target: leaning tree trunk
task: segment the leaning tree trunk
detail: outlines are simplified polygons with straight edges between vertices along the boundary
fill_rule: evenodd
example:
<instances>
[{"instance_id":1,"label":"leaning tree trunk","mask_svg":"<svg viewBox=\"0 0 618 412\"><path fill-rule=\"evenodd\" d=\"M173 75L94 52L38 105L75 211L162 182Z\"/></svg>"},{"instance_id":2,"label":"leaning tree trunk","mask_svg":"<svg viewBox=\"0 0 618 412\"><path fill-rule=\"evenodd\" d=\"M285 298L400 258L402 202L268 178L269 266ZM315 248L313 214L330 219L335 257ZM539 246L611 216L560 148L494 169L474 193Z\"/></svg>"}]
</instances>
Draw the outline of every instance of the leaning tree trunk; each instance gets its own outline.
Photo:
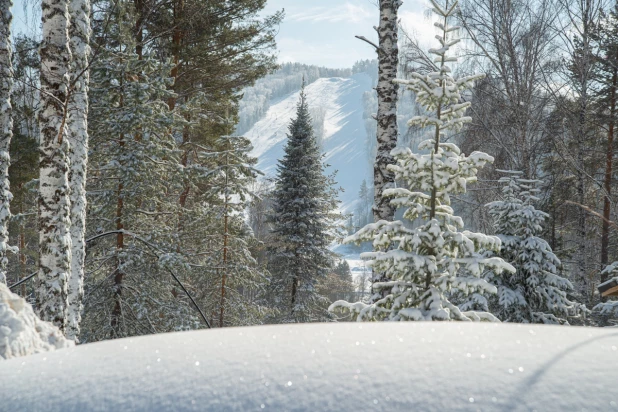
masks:
<instances>
[{"instance_id":1,"label":"leaning tree trunk","mask_svg":"<svg viewBox=\"0 0 618 412\"><path fill-rule=\"evenodd\" d=\"M39 267L37 283L37 306L40 316L44 320L52 322L63 331L65 330L67 311L67 282L69 278L71 262L70 207L68 170L69 166L69 146L66 136L66 110L69 86L69 69L71 58L69 43L69 17L67 0L42 0L42 40L40 48L40 108L38 117L40 130L39 191L38 199L39 219Z\"/></svg>"},{"instance_id":2,"label":"leaning tree trunk","mask_svg":"<svg viewBox=\"0 0 618 412\"><path fill-rule=\"evenodd\" d=\"M88 153L88 133L87 129L89 72L88 68L90 28L90 0L71 0L70 5L71 22L70 27L70 42L73 60L71 67L72 92L70 98L68 108L68 134L70 146L70 167L69 177L71 192L71 234L72 248L71 271L68 286L68 312L66 336L74 341L79 336L82 305L85 252L86 196L86 180Z\"/></svg>"},{"instance_id":3,"label":"leaning tree trunk","mask_svg":"<svg viewBox=\"0 0 618 412\"><path fill-rule=\"evenodd\" d=\"M377 151L374 166L374 203L373 212L375 221L382 220L393 221L395 208L390 205L390 200L383 198L383 191L394 184L393 174L387 170L387 165L395 163L390 153L396 145L398 132L396 115L397 111L398 86L394 81L397 75L398 61L398 37L397 12L402 3L400 0L380 0L380 23L377 30L379 37L378 60L378 71L379 77L376 89L378 101L377 118Z\"/></svg>"},{"instance_id":4,"label":"leaning tree trunk","mask_svg":"<svg viewBox=\"0 0 618 412\"><path fill-rule=\"evenodd\" d=\"M0 0L0 116L0 283L6 283L7 259L7 253L10 248L8 244L9 240L8 227L10 216L9 204L12 198L9 182L8 171L10 163L9 149L12 136L12 120L11 91L13 83L12 56L12 46L10 41L12 16L11 14L12 0Z\"/></svg>"}]
</instances>

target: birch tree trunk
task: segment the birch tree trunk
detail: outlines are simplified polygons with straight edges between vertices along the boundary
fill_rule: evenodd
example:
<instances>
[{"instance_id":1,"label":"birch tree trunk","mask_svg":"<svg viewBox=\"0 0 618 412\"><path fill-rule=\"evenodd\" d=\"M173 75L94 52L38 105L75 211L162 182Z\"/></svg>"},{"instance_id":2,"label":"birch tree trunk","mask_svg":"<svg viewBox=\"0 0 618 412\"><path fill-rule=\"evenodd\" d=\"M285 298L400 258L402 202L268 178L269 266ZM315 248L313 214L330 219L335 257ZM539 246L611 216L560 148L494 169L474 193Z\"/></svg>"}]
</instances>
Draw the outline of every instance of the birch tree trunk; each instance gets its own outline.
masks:
<instances>
[{"instance_id":1,"label":"birch tree trunk","mask_svg":"<svg viewBox=\"0 0 618 412\"><path fill-rule=\"evenodd\" d=\"M397 115L398 84L394 82L397 76L398 60L398 24L397 12L402 3L402 0L380 0L380 22L377 30L379 38L378 57L378 83L376 88L378 101L377 118L377 149L374 167L374 198L373 215L375 223L380 220L393 221L396 208L390 205L390 200L383 197L384 190L394 186L394 175L387 169L387 165L395 163L391 153L397 143L398 132ZM389 281L385 273L374 273L372 283ZM390 291L384 287L380 292L380 297L386 296ZM372 288L372 295L376 298L376 292Z\"/></svg>"},{"instance_id":2,"label":"birch tree trunk","mask_svg":"<svg viewBox=\"0 0 618 412\"><path fill-rule=\"evenodd\" d=\"M402 3L401 0L380 0L380 23L377 29L379 37L378 60L378 83L376 88L378 101L377 120L377 151L374 166L374 205L373 209L374 221L382 220L393 221L395 208L391 206L389 200L382 197L383 191L394 184L393 174L387 170L387 165L395 163L390 153L396 145L398 133L397 120L397 113L398 85L392 81L396 79L398 64L398 39L397 12Z\"/></svg>"},{"instance_id":3,"label":"birch tree trunk","mask_svg":"<svg viewBox=\"0 0 618 412\"><path fill-rule=\"evenodd\" d=\"M0 283L6 283L7 259L7 252L11 249L9 245L8 225L11 214L9 206L12 196L10 189L8 173L10 162L9 148L12 136L12 129L13 125L12 118L11 93L13 82L12 57L12 47L10 39L12 17L11 12L12 0L0 0Z\"/></svg>"},{"instance_id":4,"label":"birch tree trunk","mask_svg":"<svg viewBox=\"0 0 618 412\"><path fill-rule=\"evenodd\" d=\"M69 12L67 0L42 0L42 40L40 48L41 65L40 70L40 109L38 115L40 130L39 191L38 199L39 217L39 267L37 283L37 306L41 319L52 322L64 332L67 314L67 283L69 278L71 262L70 211L70 193L68 173L69 165L69 145L66 130L66 107L68 98L69 76L69 68L71 57L69 45Z\"/></svg>"},{"instance_id":5,"label":"birch tree trunk","mask_svg":"<svg viewBox=\"0 0 618 412\"><path fill-rule=\"evenodd\" d=\"M74 341L79 335L79 325L81 318L85 252L86 194L86 179L88 155L88 133L87 129L89 72L88 68L90 28L90 0L71 0L69 8L71 17L70 30L70 43L73 60L71 66L71 79L73 86L68 107L68 135L70 146L70 165L69 178L71 193L70 197L71 205L71 226L70 230L72 246L71 270L68 285L68 312L66 336Z\"/></svg>"}]
</instances>

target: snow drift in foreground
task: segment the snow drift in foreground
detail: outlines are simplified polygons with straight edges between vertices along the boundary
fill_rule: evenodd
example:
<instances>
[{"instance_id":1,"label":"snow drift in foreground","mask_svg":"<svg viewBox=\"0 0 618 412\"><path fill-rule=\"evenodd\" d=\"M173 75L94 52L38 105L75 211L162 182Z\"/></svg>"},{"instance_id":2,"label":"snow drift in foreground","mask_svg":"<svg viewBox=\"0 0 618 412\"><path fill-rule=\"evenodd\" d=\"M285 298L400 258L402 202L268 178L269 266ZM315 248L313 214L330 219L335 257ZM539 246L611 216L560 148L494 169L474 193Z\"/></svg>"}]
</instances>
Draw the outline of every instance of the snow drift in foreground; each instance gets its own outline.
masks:
<instances>
[{"instance_id":1,"label":"snow drift in foreground","mask_svg":"<svg viewBox=\"0 0 618 412\"><path fill-rule=\"evenodd\" d=\"M54 350L72 346L73 342L66 339L57 327L50 323L40 320L34 312L31 306L21 297L11 292L5 284L0 283L0 360ZM5 369L1 365L0 369Z\"/></svg>"},{"instance_id":2,"label":"snow drift in foreground","mask_svg":"<svg viewBox=\"0 0 618 412\"><path fill-rule=\"evenodd\" d=\"M351 323L264 326L175 333L95 343L0 363L0 409L9 411L26 410L59 411L157 411L161 410L194 411L214 410L218 411L285 410L310 411L398 410L407 411L497 410L502 411L525 410L552 411L611 410L618 407L615 384L618 380L618 331L610 329L504 324L424 323Z\"/></svg>"}]
</instances>

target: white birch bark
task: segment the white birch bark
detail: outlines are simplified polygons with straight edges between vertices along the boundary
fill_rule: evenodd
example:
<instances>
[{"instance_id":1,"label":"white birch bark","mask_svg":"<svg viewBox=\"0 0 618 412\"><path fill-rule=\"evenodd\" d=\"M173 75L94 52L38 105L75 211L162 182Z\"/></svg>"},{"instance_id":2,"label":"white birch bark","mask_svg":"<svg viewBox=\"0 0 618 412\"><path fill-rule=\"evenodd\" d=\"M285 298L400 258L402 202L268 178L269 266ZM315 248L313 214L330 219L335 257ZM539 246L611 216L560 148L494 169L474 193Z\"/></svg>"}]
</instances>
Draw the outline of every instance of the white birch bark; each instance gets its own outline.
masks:
<instances>
[{"instance_id":1,"label":"white birch bark","mask_svg":"<svg viewBox=\"0 0 618 412\"><path fill-rule=\"evenodd\" d=\"M380 0L380 22L377 30L379 38L378 61L378 83L376 88L378 100L377 121L377 152L374 167L374 221L384 220L392 221L396 209L390 205L390 200L382 196L384 190L393 186L394 180L393 174L387 170L387 166L394 163L391 153L397 142L398 131L396 114L397 112L398 86L394 81L397 75L398 61L398 37L397 14L402 2L401 0Z\"/></svg>"},{"instance_id":2,"label":"white birch bark","mask_svg":"<svg viewBox=\"0 0 618 412\"><path fill-rule=\"evenodd\" d=\"M69 339L76 340L79 335L79 325L81 318L83 291L85 248L86 198L86 180L88 153L88 134L87 129L89 72L88 68L90 29L90 0L70 0L69 10L71 18L70 27L70 43L72 55L71 72L71 79L73 86L68 107L68 135L70 146L70 162L69 179L71 191L70 199L71 203L71 226L70 230L72 246L71 268L68 284L68 311L66 335Z\"/></svg>"},{"instance_id":3,"label":"white birch bark","mask_svg":"<svg viewBox=\"0 0 618 412\"><path fill-rule=\"evenodd\" d=\"M376 88L378 102L377 117L377 149L374 167L374 199L373 214L375 223L381 220L391 221L394 219L395 209L390 203L390 199L383 197L383 192L387 189L394 187L394 174L387 170L387 165L396 163L390 152L396 147L398 134L397 117L398 84L394 82L397 76L398 62L398 9L402 4L402 0L380 0L380 22L377 30L379 38L378 57L378 83ZM374 272L372 283L385 282L389 280L386 274L381 272ZM378 296L383 297L389 293L388 288L383 288ZM372 287L372 294L374 299L378 297Z\"/></svg>"},{"instance_id":4,"label":"white birch bark","mask_svg":"<svg viewBox=\"0 0 618 412\"><path fill-rule=\"evenodd\" d=\"M10 189L8 173L10 162L9 148L12 137L12 129L13 125L12 118L11 93L13 82L12 57L12 47L10 39L12 17L11 12L12 0L0 0L0 283L6 283L7 259L7 252L14 249L9 246L8 224L11 215L9 206L12 196Z\"/></svg>"},{"instance_id":5,"label":"white birch bark","mask_svg":"<svg viewBox=\"0 0 618 412\"><path fill-rule=\"evenodd\" d=\"M40 131L39 190L38 204L39 212L39 268L37 282L37 306L41 319L52 322L63 331L65 330L67 310L67 284L69 276L71 257L69 181L68 177L69 161L69 144L67 139L65 109L68 96L69 78L69 68L71 57L68 32L69 26L68 0L42 0L42 40L40 48L41 65L40 72L40 109L38 115Z\"/></svg>"}]
</instances>

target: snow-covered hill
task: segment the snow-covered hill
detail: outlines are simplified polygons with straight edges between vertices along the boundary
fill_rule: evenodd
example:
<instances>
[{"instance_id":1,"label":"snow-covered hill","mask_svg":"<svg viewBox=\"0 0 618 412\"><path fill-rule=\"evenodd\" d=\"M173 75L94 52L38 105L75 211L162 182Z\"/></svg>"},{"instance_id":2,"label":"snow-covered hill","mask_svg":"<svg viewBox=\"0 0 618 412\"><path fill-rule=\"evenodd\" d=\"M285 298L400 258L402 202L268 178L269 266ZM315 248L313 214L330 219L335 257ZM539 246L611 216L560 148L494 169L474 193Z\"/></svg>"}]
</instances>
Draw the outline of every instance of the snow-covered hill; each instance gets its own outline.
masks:
<instances>
[{"instance_id":1,"label":"snow-covered hill","mask_svg":"<svg viewBox=\"0 0 618 412\"><path fill-rule=\"evenodd\" d=\"M338 170L336 181L345 190L340 195L342 210L351 211L356 200L358 191L363 179L372 180L372 171L368 159L367 138L363 118L363 93L371 89L371 78L364 73L360 73L347 78L321 78L305 87L310 108L323 108L325 112L323 148L326 155L325 160L330 166L328 172ZM288 125L295 113L300 91L297 91L285 97L271 102L267 112L245 135L254 145L253 155L259 159L257 167L268 176L275 176L277 162L283 155Z\"/></svg>"}]
</instances>

